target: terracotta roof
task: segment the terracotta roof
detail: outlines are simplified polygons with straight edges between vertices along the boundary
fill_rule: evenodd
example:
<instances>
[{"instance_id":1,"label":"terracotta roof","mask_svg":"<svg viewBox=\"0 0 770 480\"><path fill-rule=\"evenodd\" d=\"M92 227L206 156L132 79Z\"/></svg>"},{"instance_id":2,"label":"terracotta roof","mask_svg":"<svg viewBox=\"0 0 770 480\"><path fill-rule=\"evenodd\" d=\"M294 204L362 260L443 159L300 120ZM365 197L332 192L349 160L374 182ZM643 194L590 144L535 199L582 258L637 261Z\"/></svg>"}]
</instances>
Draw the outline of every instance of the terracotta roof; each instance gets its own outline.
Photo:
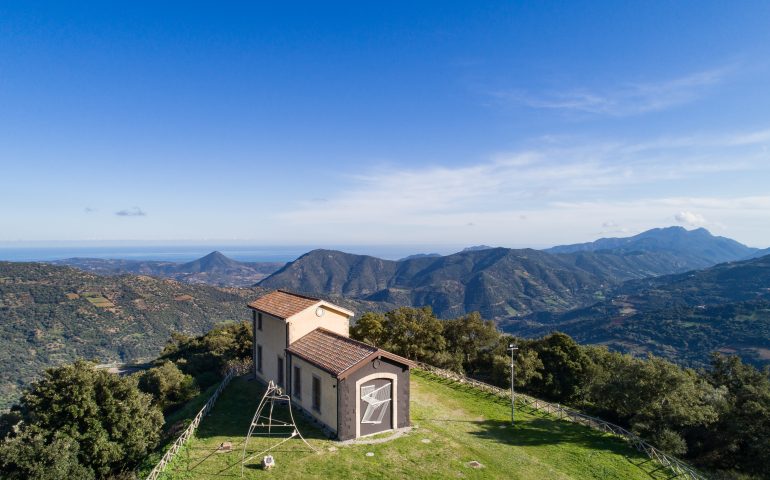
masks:
<instances>
[{"instance_id":1,"label":"terracotta roof","mask_svg":"<svg viewBox=\"0 0 770 480\"><path fill-rule=\"evenodd\" d=\"M255 309L269 314L282 319L288 318L320 302L320 299L305 296L281 290L277 290L267 294L248 304L248 306Z\"/></svg>"},{"instance_id":2,"label":"terracotta roof","mask_svg":"<svg viewBox=\"0 0 770 480\"><path fill-rule=\"evenodd\" d=\"M343 336L319 327L294 342L287 348L288 352L301 358L338 377L344 376L347 371L358 370L354 368L365 360L381 356L391 359L411 367L413 362L370 345Z\"/></svg>"},{"instance_id":3,"label":"terracotta roof","mask_svg":"<svg viewBox=\"0 0 770 480\"><path fill-rule=\"evenodd\" d=\"M291 344L287 350L291 353L300 357L337 376L378 350L377 348L345 337L322 328L317 328Z\"/></svg>"}]
</instances>

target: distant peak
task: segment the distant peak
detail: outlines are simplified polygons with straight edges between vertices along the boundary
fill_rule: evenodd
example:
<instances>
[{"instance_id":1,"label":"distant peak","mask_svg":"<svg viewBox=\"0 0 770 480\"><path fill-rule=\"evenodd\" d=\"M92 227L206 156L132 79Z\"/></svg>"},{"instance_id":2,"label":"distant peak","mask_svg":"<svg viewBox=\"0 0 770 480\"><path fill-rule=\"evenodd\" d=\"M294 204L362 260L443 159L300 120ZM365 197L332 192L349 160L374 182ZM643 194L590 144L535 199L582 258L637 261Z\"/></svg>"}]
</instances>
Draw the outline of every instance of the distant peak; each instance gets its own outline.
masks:
<instances>
[{"instance_id":1,"label":"distant peak","mask_svg":"<svg viewBox=\"0 0 770 480\"><path fill-rule=\"evenodd\" d=\"M487 245L476 245L478 246L473 246L464 248L461 252L472 252L476 251L489 250L495 248Z\"/></svg>"}]
</instances>

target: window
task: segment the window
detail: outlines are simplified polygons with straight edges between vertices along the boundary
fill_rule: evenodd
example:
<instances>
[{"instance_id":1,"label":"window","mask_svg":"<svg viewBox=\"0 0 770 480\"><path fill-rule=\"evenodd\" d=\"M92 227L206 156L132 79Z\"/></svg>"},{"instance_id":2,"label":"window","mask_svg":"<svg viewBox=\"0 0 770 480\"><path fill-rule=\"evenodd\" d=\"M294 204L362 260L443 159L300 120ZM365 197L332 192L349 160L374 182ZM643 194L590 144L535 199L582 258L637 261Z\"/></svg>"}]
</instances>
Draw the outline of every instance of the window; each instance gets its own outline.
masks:
<instances>
[{"instance_id":1,"label":"window","mask_svg":"<svg viewBox=\"0 0 770 480\"><path fill-rule=\"evenodd\" d=\"M262 373L263 369L262 368L262 347L261 345L257 345L257 352L256 357L257 355L256 363L256 367L258 372Z\"/></svg>"},{"instance_id":2,"label":"window","mask_svg":"<svg viewBox=\"0 0 770 480\"><path fill-rule=\"evenodd\" d=\"M284 385L284 359L278 355L277 360L277 385L283 387Z\"/></svg>"},{"instance_id":3,"label":"window","mask_svg":"<svg viewBox=\"0 0 770 480\"><path fill-rule=\"evenodd\" d=\"M261 331L264 328L262 327L263 321L263 316L261 312L257 314L257 329Z\"/></svg>"},{"instance_id":4,"label":"window","mask_svg":"<svg viewBox=\"0 0 770 480\"><path fill-rule=\"evenodd\" d=\"M294 365L293 370L293 378L292 376L293 384L293 388L292 392L295 398L301 399L301 372L300 367Z\"/></svg>"},{"instance_id":5,"label":"window","mask_svg":"<svg viewBox=\"0 0 770 480\"><path fill-rule=\"evenodd\" d=\"M312 380L312 406L313 410L320 412L321 410L321 381L317 376L313 375Z\"/></svg>"}]
</instances>

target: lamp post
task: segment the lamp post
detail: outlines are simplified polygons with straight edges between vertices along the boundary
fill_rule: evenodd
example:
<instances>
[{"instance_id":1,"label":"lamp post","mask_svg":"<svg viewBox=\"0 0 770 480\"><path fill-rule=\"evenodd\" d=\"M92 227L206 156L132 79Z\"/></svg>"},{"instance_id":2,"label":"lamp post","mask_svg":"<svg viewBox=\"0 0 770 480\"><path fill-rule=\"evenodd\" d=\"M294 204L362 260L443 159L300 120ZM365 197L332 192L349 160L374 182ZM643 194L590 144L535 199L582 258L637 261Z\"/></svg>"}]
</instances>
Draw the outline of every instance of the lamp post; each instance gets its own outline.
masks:
<instances>
[{"instance_id":1,"label":"lamp post","mask_svg":"<svg viewBox=\"0 0 770 480\"><path fill-rule=\"evenodd\" d=\"M514 373L515 369L514 364L514 351L518 351L518 347L513 343L509 343L508 349L511 353L511 425L514 425L515 413L515 403L514 380Z\"/></svg>"}]
</instances>

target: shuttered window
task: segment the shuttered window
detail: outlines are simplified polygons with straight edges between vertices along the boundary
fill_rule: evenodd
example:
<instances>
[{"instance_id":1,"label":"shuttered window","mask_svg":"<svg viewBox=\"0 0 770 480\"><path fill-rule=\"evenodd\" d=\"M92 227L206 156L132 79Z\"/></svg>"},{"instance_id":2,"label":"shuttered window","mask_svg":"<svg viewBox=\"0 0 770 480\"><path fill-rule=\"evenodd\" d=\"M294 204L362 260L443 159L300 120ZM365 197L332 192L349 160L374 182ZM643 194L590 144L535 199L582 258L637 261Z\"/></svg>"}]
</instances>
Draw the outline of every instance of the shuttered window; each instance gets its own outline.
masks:
<instances>
[{"instance_id":1,"label":"shuttered window","mask_svg":"<svg viewBox=\"0 0 770 480\"><path fill-rule=\"evenodd\" d=\"M320 379L314 375L312 378L312 406L313 410L320 412L321 410L321 383Z\"/></svg>"},{"instance_id":2,"label":"shuttered window","mask_svg":"<svg viewBox=\"0 0 770 480\"><path fill-rule=\"evenodd\" d=\"M300 399L302 395L301 388L301 372L300 367L294 365L293 370L293 390L292 392L294 397Z\"/></svg>"}]
</instances>

